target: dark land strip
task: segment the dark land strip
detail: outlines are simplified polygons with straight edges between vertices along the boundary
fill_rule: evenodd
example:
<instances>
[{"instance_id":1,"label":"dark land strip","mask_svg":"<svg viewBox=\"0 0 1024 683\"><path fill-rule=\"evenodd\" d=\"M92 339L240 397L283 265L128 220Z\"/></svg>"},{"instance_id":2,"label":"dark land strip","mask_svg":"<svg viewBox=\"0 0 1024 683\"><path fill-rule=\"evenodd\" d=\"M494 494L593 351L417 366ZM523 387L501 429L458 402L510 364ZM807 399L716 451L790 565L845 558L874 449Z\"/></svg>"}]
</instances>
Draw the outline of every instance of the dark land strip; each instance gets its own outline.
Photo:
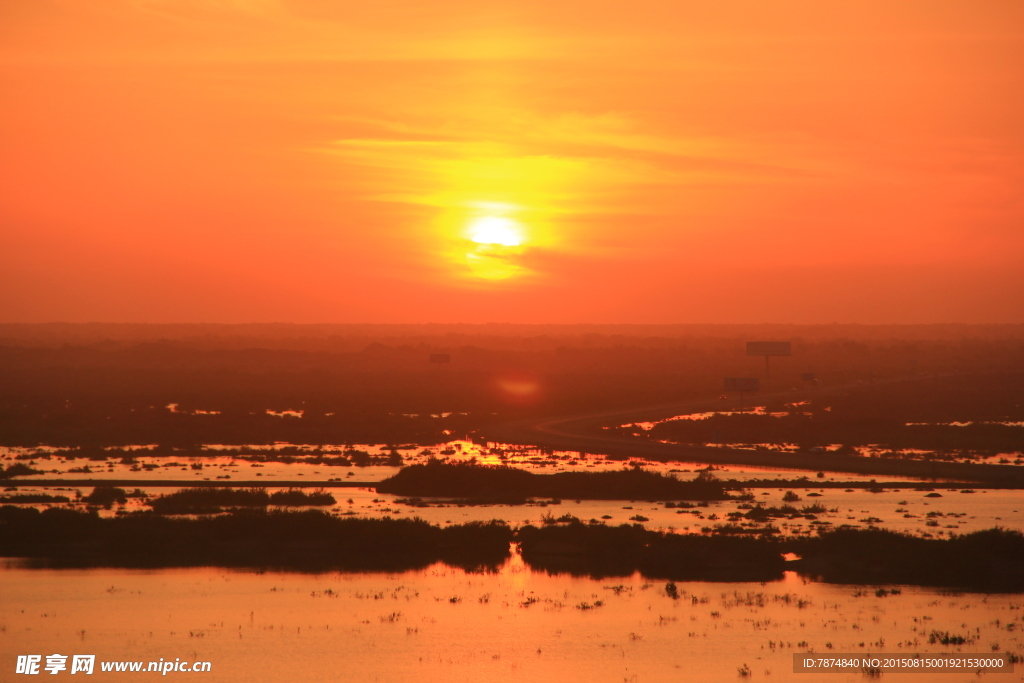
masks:
<instances>
[{"instance_id":1,"label":"dark land strip","mask_svg":"<svg viewBox=\"0 0 1024 683\"><path fill-rule=\"evenodd\" d=\"M374 488L379 482L375 481L264 480L187 480L111 479L14 479L0 481L2 487L49 487L62 486L79 487L100 486L129 487L184 487L279 488Z\"/></svg>"},{"instance_id":2,"label":"dark land strip","mask_svg":"<svg viewBox=\"0 0 1024 683\"><path fill-rule=\"evenodd\" d=\"M945 482L941 483L917 481L887 482L827 482L810 478L758 480L749 482L717 479L712 472L701 471L690 480L681 480L669 475L633 468L601 472L563 472L552 474L538 474L510 467L432 461L424 465L415 465L404 468L397 474L377 484L377 492L408 496L447 497L489 500L495 502L521 502L529 498L549 498L607 500L693 500L710 501L737 498L727 492L756 488L847 489L858 488L877 491L888 488L929 491L935 489L972 491L970 482ZM1015 484L1004 484L993 488L1020 488Z\"/></svg>"},{"instance_id":3,"label":"dark land strip","mask_svg":"<svg viewBox=\"0 0 1024 683\"><path fill-rule=\"evenodd\" d=\"M65 479L19 479L0 481L4 488L33 488L86 487L109 486L125 488L194 488L198 487L227 488L367 488L388 493L378 488L382 481L255 480L221 480L217 481L175 480L163 480ZM979 486L979 480L947 480L831 481L808 478L794 479L720 480L726 490L782 488L831 489L863 489L882 488L886 489L961 490ZM1024 481L984 481L984 488L998 490L1015 490L1024 489ZM434 495L421 493L404 493L399 495ZM587 496L564 496L583 499ZM458 495L471 496L472 492Z\"/></svg>"},{"instance_id":4,"label":"dark land strip","mask_svg":"<svg viewBox=\"0 0 1024 683\"><path fill-rule=\"evenodd\" d=\"M1024 592L1024 534L996 528L945 539L926 539L878 529L828 531L814 537L785 539L692 535L649 531L638 525L583 524L579 519L515 529L500 521L437 527L422 520L337 518L317 511L290 512L239 511L219 516L178 518L147 512L103 519L94 513L56 508L44 510L3 505L0 509L0 556L24 558L28 567L147 567L212 566L316 572L333 571L400 571L422 569L437 561L475 571L494 571L512 555L512 543L518 543L523 559L532 569L602 578L640 573L648 578L675 581L773 581L791 569L817 580L834 583L923 585L993 592ZM782 553L796 553L800 559L786 562Z\"/></svg>"},{"instance_id":5,"label":"dark land strip","mask_svg":"<svg viewBox=\"0 0 1024 683\"><path fill-rule=\"evenodd\" d=\"M722 410L721 402L705 400L562 418L525 420L492 426L485 430L485 436L492 442L534 446L544 449L602 454L614 459L640 458L660 462L697 462L709 464L736 465L794 469L965 481L989 485L1024 486L1024 466L966 463L852 456L830 453L812 454L653 442L602 434L603 427L667 419L681 414ZM780 392L756 396L758 402L785 397L800 398L810 395L825 395L851 388L845 385L791 394Z\"/></svg>"}]
</instances>

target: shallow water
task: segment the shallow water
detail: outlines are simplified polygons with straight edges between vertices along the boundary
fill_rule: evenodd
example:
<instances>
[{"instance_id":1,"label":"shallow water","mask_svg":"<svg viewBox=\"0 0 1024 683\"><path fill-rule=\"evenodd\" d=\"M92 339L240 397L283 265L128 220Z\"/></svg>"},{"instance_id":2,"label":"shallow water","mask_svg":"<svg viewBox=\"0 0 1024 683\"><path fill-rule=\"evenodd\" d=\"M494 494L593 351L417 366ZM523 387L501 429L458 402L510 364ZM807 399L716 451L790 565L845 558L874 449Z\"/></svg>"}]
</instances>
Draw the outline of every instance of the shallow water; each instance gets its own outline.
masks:
<instances>
[{"instance_id":1,"label":"shallow water","mask_svg":"<svg viewBox=\"0 0 1024 683\"><path fill-rule=\"evenodd\" d=\"M293 462L262 461L259 456L217 455L225 446L207 446L203 451L157 456L135 451L136 465L120 463L120 453L104 461L91 461L85 458L74 458L40 449L0 448L0 465L22 462L44 472L31 479L118 479L144 482L165 479L224 482L243 481L301 481L310 484L338 480L344 481L377 482L395 474L399 468L379 465L354 467L315 465L305 461L311 454L296 456ZM432 456L458 461L474 459L482 464L503 464L539 473L615 470L638 464L651 471L676 474L686 479L709 465L690 461L654 462L638 458L627 461L610 460L600 455L567 451L546 451L534 448L493 443L482 445L460 439L431 447L416 447L400 451L405 465L422 463ZM797 479L801 477L816 479L814 472L789 468L742 465L714 465L713 470L718 478L742 481L769 478ZM866 475L827 471L827 455L821 464L829 482L865 481ZM353 448L378 456L391 452L387 447L370 444L354 444ZM913 481L911 477L887 476L885 481ZM324 449L343 450L348 446L334 445ZM306 451L314 446L299 446ZM202 465L202 469L193 469L193 465ZM279 443L278 448L290 446ZM263 449L268 446L252 446Z\"/></svg>"},{"instance_id":2,"label":"shallow water","mask_svg":"<svg viewBox=\"0 0 1024 683\"><path fill-rule=\"evenodd\" d=\"M810 651L833 654L877 652L1024 652L1024 595L954 594L908 587L880 598L873 588L807 583L790 572L783 581L768 583L678 583L679 599L670 598L663 582L648 582L638 575L598 580L532 571L516 555L497 573L475 574L438 564L421 571L393 574L349 573L311 574L232 571L212 568L143 571L116 569L72 570L26 569L11 561L0 567L5 600L0 621L0 664L7 680L17 654L96 654L98 660L164 660L209 661L213 668L201 680L288 682L299 680L433 681L527 680L532 681L736 681L739 667L747 664L755 680L808 681L814 678L792 673L792 653ZM932 630L966 636L970 644L949 647L927 642ZM928 681L961 681L965 675L929 674ZM828 681L861 681L860 674L829 674ZM96 677L127 680L131 674L99 672Z\"/></svg>"},{"instance_id":3,"label":"shallow water","mask_svg":"<svg viewBox=\"0 0 1024 683\"><path fill-rule=\"evenodd\" d=\"M822 505L829 511L813 515L815 519L776 519L771 522L783 534L802 534L843 525L859 528L877 527L939 538L952 534L961 534L997 526L1024 531L1024 490L978 489L972 494L944 490L939 498L929 498L925 492L908 489L889 489L881 493L871 493L865 490L821 489L796 490L802 500L787 504L782 498L789 489L754 489L755 501L769 507ZM562 500L557 503L543 502L526 505L470 505L424 497L422 506L402 503L409 498L376 492L369 488L337 488L329 490L339 504L324 509L340 515L376 518L384 516L418 518L440 526L477 521L503 520L514 526L524 524L541 525L546 518L570 515L585 521L594 520L612 525L639 523L652 530L695 533L718 525L747 521L729 518L730 513L747 513L742 501L721 501L687 509L667 508L663 502L632 501ZM74 502L76 490L88 495L90 488L40 487L20 487L17 493L44 493L69 496ZM142 499L130 499L126 506L98 512L104 516L113 516L122 510L130 512L150 509ZM167 494L178 489L166 487L148 487L140 481L139 489L153 497ZM85 509L84 502L52 505ZM268 494L285 488L267 486ZM35 505L44 508L51 504ZM817 497L807 495L820 492Z\"/></svg>"},{"instance_id":4,"label":"shallow water","mask_svg":"<svg viewBox=\"0 0 1024 683\"><path fill-rule=\"evenodd\" d=\"M863 481L864 476L827 472L821 478L811 475L806 489L793 489L802 499L791 504L798 509L817 504L829 510L812 518L777 519L772 522L783 534L808 533L820 527L878 527L936 537L1000 526L1024 531L1024 491L976 488L974 494L944 489L935 498L922 491L889 487L877 494L864 489L814 488L814 483ZM396 516L417 517L441 525L500 519L514 525L542 523L545 517L567 515L614 524L641 523L648 529L693 533L730 522L729 513L745 513L740 501L722 501L687 510L665 507L664 502L563 500L557 504L509 505L466 505L424 498L425 507L400 503L406 497L377 493L371 486L329 488L338 502L333 513L366 517ZM224 484L255 480L269 492L281 490L274 482L300 481L311 486L334 478L372 483L397 473L398 468L381 466L342 468L305 463L253 462L225 456L138 456L140 462L160 465L157 469L132 472L129 466L113 460L96 465L92 474L67 473L89 461L58 458L36 460L36 467L58 469L58 473L39 478L124 479L152 497L172 493L177 488L146 485L158 479L211 480L230 475ZM619 470L625 465L596 456L571 453L542 453L533 449L507 450L459 441L426 450L430 452L453 451L452 460L475 458L484 463L508 462L533 472ZM741 480L807 477L806 471L734 466L715 468L719 478ZM69 496L73 507L85 508L75 495L88 495L91 487L63 488L54 481L54 486L21 486L2 495L45 493ZM690 479L705 466L695 463L647 463L644 468ZM780 508L787 489L750 489L757 503ZM422 462L431 456L419 448L403 451L408 462ZM132 499L123 510L147 510L144 500ZM12 461L19 451L7 448L0 458ZM371 452L381 452L382 446L358 445ZM203 462L203 470L191 470L190 463ZM909 480L887 476L889 484ZM115 515L117 510L101 511L102 515Z\"/></svg>"}]
</instances>

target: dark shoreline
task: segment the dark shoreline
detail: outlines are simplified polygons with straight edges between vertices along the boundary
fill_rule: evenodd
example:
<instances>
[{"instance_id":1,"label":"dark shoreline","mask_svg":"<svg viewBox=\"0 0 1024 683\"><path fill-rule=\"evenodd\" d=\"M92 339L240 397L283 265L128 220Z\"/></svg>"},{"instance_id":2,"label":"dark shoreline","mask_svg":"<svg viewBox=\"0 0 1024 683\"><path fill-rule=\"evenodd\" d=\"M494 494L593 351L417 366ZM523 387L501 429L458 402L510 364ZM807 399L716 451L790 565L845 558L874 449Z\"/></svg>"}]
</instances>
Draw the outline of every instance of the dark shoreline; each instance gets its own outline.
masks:
<instances>
[{"instance_id":1,"label":"dark shoreline","mask_svg":"<svg viewBox=\"0 0 1024 683\"><path fill-rule=\"evenodd\" d=\"M926 539L878 529L840 529L801 539L717 535L687 535L645 530L641 525L586 524L573 518L514 529L502 521L438 527L421 520L341 518L315 511L293 512L237 511L216 517L174 518L146 512L111 518L56 507L44 511L5 505L0 508L0 556L28 558L28 567L106 567L149 568L214 566L311 572L334 571L408 571L440 562L472 571L496 571L511 555L511 544L518 541L524 561L535 570L601 578L639 573L651 579L689 581L774 581L789 569L824 583L921 585L987 592L1024 592L1024 533L996 528L944 539ZM782 553L795 553L800 559L786 562Z\"/></svg>"},{"instance_id":2,"label":"dark shoreline","mask_svg":"<svg viewBox=\"0 0 1024 683\"><path fill-rule=\"evenodd\" d=\"M545 449L602 454L612 459L625 460L639 458L657 462L696 462L711 465L739 465L800 470L841 472L864 475L903 476L925 479L948 479L967 480L976 485L1005 484L1024 488L1024 466L881 458L827 454L770 451L652 442L615 437L598 436L598 430L609 418L603 415L598 418L510 424L489 428L487 432L489 440L500 443L526 444Z\"/></svg>"},{"instance_id":3,"label":"dark shoreline","mask_svg":"<svg viewBox=\"0 0 1024 683\"><path fill-rule=\"evenodd\" d=\"M439 561L469 570L492 569L506 560L513 532L504 522L474 523L442 528L418 519L366 519L336 517L317 511L290 511L236 510L224 515L187 518L167 516L150 511L103 519L94 513L57 508L44 510L4 506L0 508L0 556L34 558L55 567L108 567L153 568L195 566L258 567L305 571L400 571L423 568Z\"/></svg>"},{"instance_id":4,"label":"dark shoreline","mask_svg":"<svg viewBox=\"0 0 1024 683\"><path fill-rule=\"evenodd\" d=\"M544 449L602 454L613 460L640 458L660 462L698 462L713 465L742 465L815 471L844 472L865 475L902 476L925 479L968 480L976 484L996 485L1001 483L1024 486L1024 469L1021 465L857 456L832 452L789 452L671 442L654 442L646 438L624 436L607 429L639 422L656 422L681 414L722 410L723 402L705 399L636 407L630 409L511 421L484 427L480 430L490 442L529 445ZM934 381L961 380L970 373L945 373L931 377L899 376L875 380L868 384L835 384L817 387L804 387L799 392L773 391L757 394L756 402L767 403L836 397L845 392L883 389L903 385L917 385ZM1019 378L1019 371L1008 374ZM980 373L977 377L991 377Z\"/></svg>"},{"instance_id":5,"label":"dark shoreline","mask_svg":"<svg viewBox=\"0 0 1024 683\"><path fill-rule=\"evenodd\" d=\"M276 488L376 488L381 481L269 480L175 480L113 479L13 479L0 481L4 488L35 487L90 487L103 486L155 488L184 487ZM730 490L771 488L842 489L867 489L875 487L887 489L918 490L934 489L953 490L976 488L999 490L1024 490L1024 482L1002 482L907 480L859 481L839 482L802 477L797 479L719 480L725 488Z\"/></svg>"}]
</instances>

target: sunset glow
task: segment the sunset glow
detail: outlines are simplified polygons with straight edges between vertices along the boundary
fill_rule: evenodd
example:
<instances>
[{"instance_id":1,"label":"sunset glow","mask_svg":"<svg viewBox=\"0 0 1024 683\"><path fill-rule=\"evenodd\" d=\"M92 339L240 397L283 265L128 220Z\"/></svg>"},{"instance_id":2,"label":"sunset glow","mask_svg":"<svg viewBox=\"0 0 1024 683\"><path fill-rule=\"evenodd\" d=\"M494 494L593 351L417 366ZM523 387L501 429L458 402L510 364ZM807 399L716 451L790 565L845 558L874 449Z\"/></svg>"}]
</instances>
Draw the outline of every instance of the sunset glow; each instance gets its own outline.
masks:
<instances>
[{"instance_id":1,"label":"sunset glow","mask_svg":"<svg viewBox=\"0 0 1024 683\"><path fill-rule=\"evenodd\" d=\"M1009 0L968 4L874 0L836 6L802 0L773 3L724 2L615 4L526 2L498 5L451 0L360 5L313 0L222 1L55 0L3 4L0 49L0 214L6 291L1 320L393 322L832 322L1024 321L1024 240L1022 99L1024 4Z\"/></svg>"},{"instance_id":2,"label":"sunset glow","mask_svg":"<svg viewBox=\"0 0 1024 683\"><path fill-rule=\"evenodd\" d=\"M0 495L0 573L5 601L0 666L17 674L205 673L208 683L535 681L541 683L850 681L913 670L932 683L1010 672L1024 660L1024 166L1024 0L383 0L0 0Z\"/></svg>"}]
</instances>

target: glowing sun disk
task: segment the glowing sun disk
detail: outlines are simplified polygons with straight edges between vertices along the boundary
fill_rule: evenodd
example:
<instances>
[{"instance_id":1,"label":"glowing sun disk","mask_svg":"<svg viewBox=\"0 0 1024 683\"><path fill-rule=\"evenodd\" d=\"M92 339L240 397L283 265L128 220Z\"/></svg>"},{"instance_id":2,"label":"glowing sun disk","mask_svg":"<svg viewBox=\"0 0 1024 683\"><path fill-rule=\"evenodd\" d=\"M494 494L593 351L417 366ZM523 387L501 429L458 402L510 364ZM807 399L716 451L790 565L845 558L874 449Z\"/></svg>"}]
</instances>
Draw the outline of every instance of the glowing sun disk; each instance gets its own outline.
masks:
<instances>
[{"instance_id":1,"label":"glowing sun disk","mask_svg":"<svg viewBox=\"0 0 1024 683\"><path fill-rule=\"evenodd\" d=\"M469 226L468 231L470 240L480 244L487 244L500 245L508 247L518 246L522 244L523 238L520 224L509 218L494 216L484 216L473 220Z\"/></svg>"}]
</instances>

